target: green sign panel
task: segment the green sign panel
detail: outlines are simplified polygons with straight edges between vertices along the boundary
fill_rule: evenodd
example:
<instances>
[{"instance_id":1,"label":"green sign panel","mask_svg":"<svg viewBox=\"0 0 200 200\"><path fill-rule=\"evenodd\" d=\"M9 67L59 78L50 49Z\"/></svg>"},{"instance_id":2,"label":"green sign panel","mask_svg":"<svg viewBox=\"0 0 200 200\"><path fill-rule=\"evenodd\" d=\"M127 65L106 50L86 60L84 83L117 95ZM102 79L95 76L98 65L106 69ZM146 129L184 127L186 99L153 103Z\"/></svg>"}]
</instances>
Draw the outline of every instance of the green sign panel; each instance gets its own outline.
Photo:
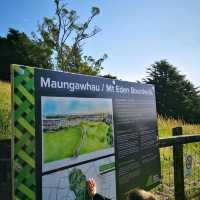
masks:
<instances>
[{"instance_id":1,"label":"green sign panel","mask_svg":"<svg viewBox=\"0 0 200 200\"><path fill-rule=\"evenodd\" d=\"M13 153L14 185L14 199L21 200L33 199L42 200L91 200L87 187L87 181L93 178L96 182L97 188L97 192L93 199L101 198L109 200L123 200L129 190L138 187L146 189L151 189L160 183L160 168L159 151L157 137L157 126L156 111L154 87L152 85L140 84L128 82L54 71L15 65L12 65L12 78L14 149Z\"/></svg>"}]
</instances>

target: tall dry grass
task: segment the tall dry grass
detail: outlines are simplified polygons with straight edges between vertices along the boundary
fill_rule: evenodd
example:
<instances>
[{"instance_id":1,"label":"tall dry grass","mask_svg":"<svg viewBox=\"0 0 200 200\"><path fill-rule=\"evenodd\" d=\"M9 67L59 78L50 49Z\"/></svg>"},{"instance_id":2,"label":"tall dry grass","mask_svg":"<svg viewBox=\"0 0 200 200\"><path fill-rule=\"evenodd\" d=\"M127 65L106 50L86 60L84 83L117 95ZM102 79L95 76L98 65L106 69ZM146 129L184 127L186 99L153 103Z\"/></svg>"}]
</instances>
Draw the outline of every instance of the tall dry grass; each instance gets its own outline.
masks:
<instances>
[{"instance_id":1,"label":"tall dry grass","mask_svg":"<svg viewBox=\"0 0 200 200\"><path fill-rule=\"evenodd\" d=\"M158 128L159 136L162 137L172 136L172 128L180 126L183 128L183 134L200 134L200 124L193 124L187 123L180 119L178 120L171 118L167 118L160 116L158 116Z\"/></svg>"},{"instance_id":2,"label":"tall dry grass","mask_svg":"<svg viewBox=\"0 0 200 200\"><path fill-rule=\"evenodd\" d=\"M9 138L11 135L11 101L11 88L10 83L0 81L0 139Z\"/></svg>"}]
</instances>

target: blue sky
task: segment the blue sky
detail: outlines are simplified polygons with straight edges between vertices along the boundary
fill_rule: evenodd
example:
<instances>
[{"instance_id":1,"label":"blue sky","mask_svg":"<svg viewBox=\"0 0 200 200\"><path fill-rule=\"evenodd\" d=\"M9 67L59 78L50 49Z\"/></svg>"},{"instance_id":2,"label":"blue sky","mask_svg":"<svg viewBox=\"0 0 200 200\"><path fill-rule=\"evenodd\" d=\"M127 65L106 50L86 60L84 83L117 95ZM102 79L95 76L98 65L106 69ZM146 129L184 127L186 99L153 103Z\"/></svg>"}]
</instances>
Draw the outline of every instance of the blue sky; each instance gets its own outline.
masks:
<instances>
[{"instance_id":1,"label":"blue sky","mask_svg":"<svg viewBox=\"0 0 200 200\"><path fill-rule=\"evenodd\" d=\"M98 6L101 10L100 15L96 17L92 26L98 25L102 30L98 35L93 38L88 40L84 47L84 52L97 58L107 52L109 57L104 63L104 68L103 73L110 73L124 80L132 81L141 80L146 74L146 68L158 60L166 58L169 62L178 67L181 73L186 75L188 79L192 81L196 86L200 85L199 79L200 69L200 2L199 0L143 0L128 0L124 1L120 0L68 0L69 6L77 10L80 16L80 20L84 20L89 14L91 6ZM37 24L41 21L43 16L52 16L53 8L52 0L1 0L0 15L0 35L5 35L9 27L13 27L29 34L37 29Z\"/></svg>"},{"instance_id":2,"label":"blue sky","mask_svg":"<svg viewBox=\"0 0 200 200\"><path fill-rule=\"evenodd\" d=\"M42 114L43 116L52 115L74 114L87 114L104 113L108 113L112 114L112 100L110 99L96 98L85 98L57 97L42 97Z\"/></svg>"}]
</instances>

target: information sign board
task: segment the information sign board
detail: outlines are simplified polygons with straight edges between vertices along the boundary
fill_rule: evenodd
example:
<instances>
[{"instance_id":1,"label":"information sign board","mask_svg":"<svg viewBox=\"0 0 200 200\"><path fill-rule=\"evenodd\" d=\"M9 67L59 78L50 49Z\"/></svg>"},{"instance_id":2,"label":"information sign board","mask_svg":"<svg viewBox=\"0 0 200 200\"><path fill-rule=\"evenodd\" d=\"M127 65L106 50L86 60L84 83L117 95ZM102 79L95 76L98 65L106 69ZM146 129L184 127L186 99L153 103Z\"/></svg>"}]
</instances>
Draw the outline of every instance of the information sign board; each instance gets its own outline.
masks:
<instances>
[{"instance_id":1,"label":"information sign board","mask_svg":"<svg viewBox=\"0 0 200 200\"><path fill-rule=\"evenodd\" d=\"M127 192L136 187L140 187L146 189L150 189L160 183L160 163L157 130L157 123L155 93L153 85L142 84L96 77L28 67L12 65L13 107L14 153L15 199L59 200L63 199L70 200L90 200L86 186L88 178L94 178L97 186L97 193L102 196L112 200L120 200L124 199Z\"/></svg>"}]
</instances>

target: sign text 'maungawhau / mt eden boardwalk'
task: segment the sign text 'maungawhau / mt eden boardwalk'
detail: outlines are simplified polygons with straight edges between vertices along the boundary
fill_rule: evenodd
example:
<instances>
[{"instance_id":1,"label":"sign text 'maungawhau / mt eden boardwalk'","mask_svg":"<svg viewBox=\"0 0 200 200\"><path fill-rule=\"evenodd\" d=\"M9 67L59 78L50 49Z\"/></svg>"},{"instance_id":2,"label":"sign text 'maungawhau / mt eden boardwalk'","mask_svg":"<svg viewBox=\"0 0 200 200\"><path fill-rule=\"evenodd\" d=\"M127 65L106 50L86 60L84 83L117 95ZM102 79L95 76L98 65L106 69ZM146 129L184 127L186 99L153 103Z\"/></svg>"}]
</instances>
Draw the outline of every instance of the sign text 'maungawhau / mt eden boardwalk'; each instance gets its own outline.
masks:
<instances>
[{"instance_id":1,"label":"sign text 'maungawhau / mt eden boardwalk'","mask_svg":"<svg viewBox=\"0 0 200 200\"><path fill-rule=\"evenodd\" d=\"M84 91L101 92L122 93L120 94L146 94L153 95L153 91L150 89L137 89L134 87L133 86L129 87L124 87L120 85L106 84L104 85L103 83L102 85L94 84L88 82L84 83L73 82L61 81L57 81L50 79L52 78L47 78L41 77L40 79L41 87L56 89L65 89L71 91L69 92L73 92L76 90ZM116 82L114 81L113 81L114 83Z\"/></svg>"},{"instance_id":2,"label":"sign text 'maungawhau / mt eden boardwalk'","mask_svg":"<svg viewBox=\"0 0 200 200\"><path fill-rule=\"evenodd\" d=\"M18 199L57 200L61 199L72 200L90 200L86 184L90 177L94 178L97 184L97 192L98 194L111 200L123 200L127 192L132 189L138 187L146 189L151 189L160 183L160 166L159 151L157 137L157 123L156 108L154 86L145 84L134 83L83 75L46 70L16 65L12 65L13 122L14 132L14 181L14 198Z\"/></svg>"}]
</instances>

